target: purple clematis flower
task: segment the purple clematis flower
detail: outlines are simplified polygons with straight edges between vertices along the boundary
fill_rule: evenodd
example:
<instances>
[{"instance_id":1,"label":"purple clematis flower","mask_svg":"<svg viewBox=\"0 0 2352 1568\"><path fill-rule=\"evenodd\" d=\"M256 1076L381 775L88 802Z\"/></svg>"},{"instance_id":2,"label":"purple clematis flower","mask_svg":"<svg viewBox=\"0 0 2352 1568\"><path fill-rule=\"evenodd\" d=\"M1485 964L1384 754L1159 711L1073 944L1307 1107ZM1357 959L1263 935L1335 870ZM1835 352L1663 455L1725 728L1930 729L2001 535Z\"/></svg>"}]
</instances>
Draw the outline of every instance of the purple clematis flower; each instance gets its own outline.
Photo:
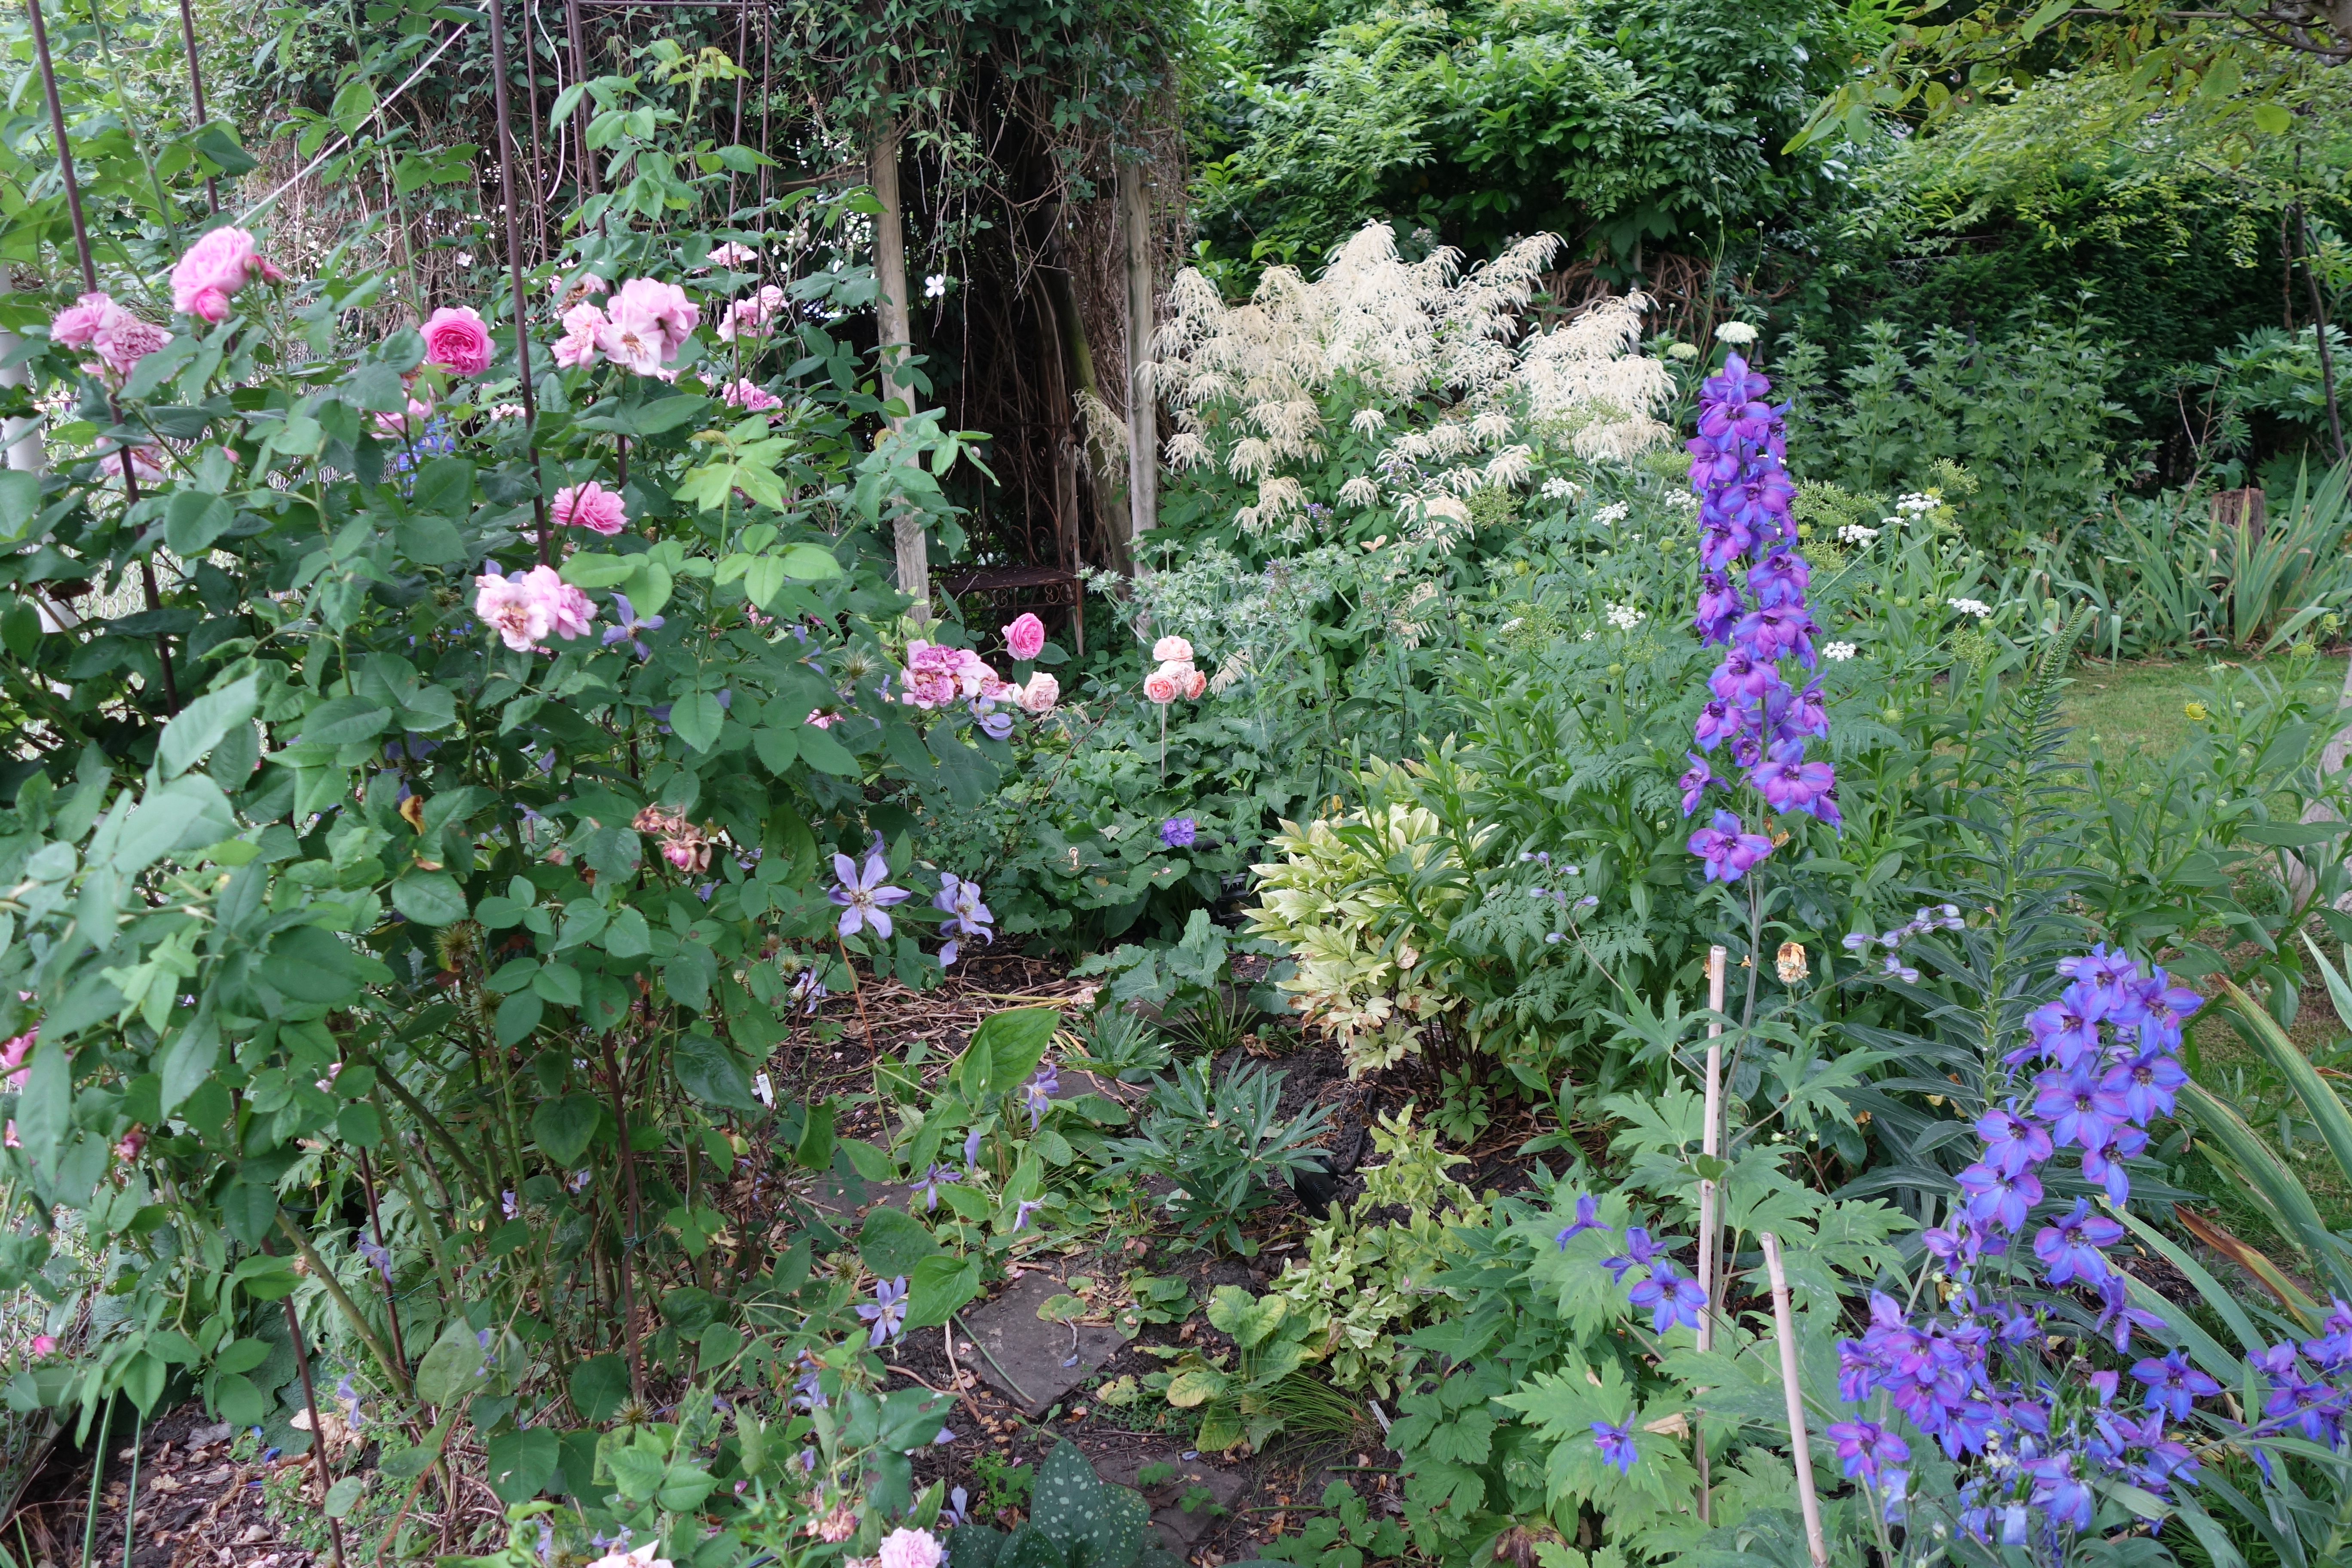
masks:
<instances>
[{"instance_id":1,"label":"purple clematis flower","mask_svg":"<svg viewBox=\"0 0 2352 1568\"><path fill-rule=\"evenodd\" d=\"M974 937L992 943L992 913L982 900L982 889L976 881L958 878L953 873L941 873L941 886L932 901L934 907L948 913L950 918L941 923L941 933L949 938L938 955L943 968L955 964L962 942Z\"/></svg>"},{"instance_id":2,"label":"purple clematis flower","mask_svg":"<svg viewBox=\"0 0 2352 1568\"><path fill-rule=\"evenodd\" d=\"M606 628L602 635L602 646L609 647L621 642L627 642L640 660L649 657L649 650L641 639L641 634L658 630L666 625L665 617L658 615L638 617L625 595L616 592L613 595L619 624Z\"/></svg>"},{"instance_id":3,"label":"purple clematis flower","mask_svg":"<svg viewBox=\"0 0 2352 1568\"><path fill-rule=\"evenodd\" d=\"M896 1339L901 1331L907 1307L908 1283L906 1277L899 1277L893 1281L877 1281L874 1302L860 1304L856 1309L857 1315L873 1324L869 1339L869 1348L878 1348L888 1340Z\"/></svg>"},{"instance_id":4,"label":"purple clematis flower","mask_svg":"<svg viewBox=\"0 0 2352 1568\"><path fill-rule=\"evenodd\" d=\"M889 871L876 835L876 847L869 853L862 872L847 855L836 854L834 858L838 885L827 893L830 900L844 909L837 926L839 935L845 938L869 927L879 936L887 939L893 934L893 922L887 910L912 896L908 890L885 884Z\"/></svg>"}]
</instances>

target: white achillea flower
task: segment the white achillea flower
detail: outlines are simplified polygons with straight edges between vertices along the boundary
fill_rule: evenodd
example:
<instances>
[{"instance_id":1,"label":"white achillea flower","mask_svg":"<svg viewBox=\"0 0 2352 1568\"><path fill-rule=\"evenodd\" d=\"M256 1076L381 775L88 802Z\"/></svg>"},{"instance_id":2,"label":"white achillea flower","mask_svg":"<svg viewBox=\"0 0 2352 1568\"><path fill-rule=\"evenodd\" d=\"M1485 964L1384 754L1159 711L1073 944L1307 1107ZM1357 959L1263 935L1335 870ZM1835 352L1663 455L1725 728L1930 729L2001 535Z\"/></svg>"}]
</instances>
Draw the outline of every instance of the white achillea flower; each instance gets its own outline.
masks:
<instances>
[{"instance_id":1,"label":"white achillea flower","mask_svg":"<svg viewBox=\"0 0 2352 1568\"><path fill-rule=\"evenodd\" d=\"M1641 624L1646 617L1643 612L1632 605L1612 604L1607 605L1605 617L1612 626L1621 631L1630 632Z\"/></svg>"},{"instance_id":2,"label":"white achillea flower","mask_svg":"<svg viewBox=\"0 0 2352 1568\"><path fill-rule=\"evenodd\" d=\"M1717 339L1735 347L1749 345L1756 342L1759 334L1757 329L1751 324L1740 321L1728 321L1718 325L1714 331Z\"/></svg>"},{"instance_id":3,"label":"white achillea flower","mask_svg":"<svg viewBox=\"0 0 2352 1568\"><path fill-rule=\"evenodd\" d=\"M1948 605L1956 610L1980 619L1988 618L1993 612L1990 605L1982 601L1967 597L1952 597L1948 600Z\"/></svg>"},{"instance_id":4,"label":"white achillea flower","mask_svg":"<svg viewBox=\"0 0 2352 1568\"><path fill-rule=\"evenodd\" d=\"M1822 651L1824 658L1833 662L1845 662L1853 658L1858 651L1857 644L1848 641L1833 641L1824 645Z\"/></svg>"},{"instance_id":5,"label":"white achillea flower","mask_svg":"<svg viewBox=\"0 0 2352 1568\"><path fill-rule=\"evenodd\" d=\"M1572 500L1580 494L1578 487L1565 478L1554 477L1546 480L1540 488L1540 494L1545 500Z\"/></svg>"},{"instance_id":6,"label":"white achillea flower","mask_svg":"<svg viewBox=\"0 0 2352 1568\"><path fill-rule=\"evenodd\" d=\"M1630 514L1630 504L1622 502L1618 502L1602 507L1594 513L1592 521L1597 526L1612 527L1625 520Z\"/></svg>"},{"instance_id":7,"label":"white achillea flower","mask_svg":"<svg viewBox=\"0 0 2352 1568\"><path fill-rule=\"evenodd\" d=\"M1841 542L1851 545L1865 545L1875 540L1880 531L1860 523L1848 523L1839 529L1837 537Z\"/></svg>"}]
</instances>

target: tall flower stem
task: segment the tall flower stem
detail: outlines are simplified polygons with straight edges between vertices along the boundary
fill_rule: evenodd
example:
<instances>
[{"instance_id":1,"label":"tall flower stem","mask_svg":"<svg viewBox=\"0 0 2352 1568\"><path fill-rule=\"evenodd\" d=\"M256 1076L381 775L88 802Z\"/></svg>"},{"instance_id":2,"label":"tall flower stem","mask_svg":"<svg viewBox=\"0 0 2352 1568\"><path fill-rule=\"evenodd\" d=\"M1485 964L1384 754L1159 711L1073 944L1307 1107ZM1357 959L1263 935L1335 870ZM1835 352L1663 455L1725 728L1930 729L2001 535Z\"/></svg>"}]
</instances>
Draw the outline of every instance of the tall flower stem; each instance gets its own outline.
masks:
<instances>
[{"instance_id":1,"label":"tall flower stem","mask_svg":"<svg viewBox=\"0 0 2352 1568\"><path fill-rule=\"evenodd\" d=\"M621 1164L627 1198L626 1223L617 1260L623 1319L623 1342L626 1349L631 1375L633 1397L642 1401L644 1394L644 1373L639 1352L629 1255L635 1243L640 1205L630 1131L618 1063L609 1041L603 1047L609 1095L619 1137Z\"/></svg>"},{"instance_id":2,"label":"tall flower stem","mask_svg":"<svg viewBox=\"0 0 2352 1568\"><path fill-rule=\"evenodd\" d=\"M291 1294L281 1300L310 1421L315 1479L320 1493L319 1504L327 1520L332 1553L337 1568L343 1568L345 1558L340 1522L333 1514L325 1512L331 1484L328 1478L325 1430L321 1422L308 1354ZM301 1251L331 1289L332 1278L316 1261L306 1243ZM281 1213L279 1222L289 1237L300 1244L299 1234Z\"/></svg>"},{"instance_id":3,"label":"tall flower stem","mask_svg":"<svg viewBox=\"0 0 2352 1568\"><path fill-rule=\"evenodd\" d=\"M208 121L192 11L192 0L179 0L183 41L188 69L194 122L200 126ZM216 180L208 174L204 182L209 211L216 216L219 210Z\"/></svg>"},{"instance_id":4,"label":"tall flower stem","mask_svg":"<svg viewBox=\"0 0 2352 1568\"><path fill-rule=\"evenodd\" d=\"M1829 1560L1814 1480L1804 1409L1792 1310L1777 1237L1766 1231L1759 1236L1769 1279L1783 1385L1800 1502L1812 1568L1828 1568Z\"/></svg>"},{"instance_id":5,"label":"tall flower stem","mask_svg":"<svg viewBox=\"0 0 2352 1568\"><path fill-rule=\"evenodd\" d=\"M368 1211L370 1226L376 1247L383 1250L385 1246L379 1212L376 1187L369 1158L364 1147L357 1152L359 1173ZM391 1347L395 1364L405 1373L405 1357L398 1318L398 1297L388 1271L384 1276L384 1289Z\"/></svg>"},{"instance_id":6,"label":"tall flower stem","mask_svg":"<svg viewBox=\"0 0 2352 1568\"><path fill-rule=\"evenodd\" d=\"M541 565L552 563L552 536L543 488L539 482L539 456L536 442L536 408L530 354L527 293L524 283L512 165L518 151L510 122L506 41L500 0L493 0L487 8L493 58L494 106L499 139L499 162L504 235L512 297L519 385L524 415L526 446L532 474L532 498Z\"/></svg>"},{"instance_id":7,"label":"tall flower stem","mask_svg":"<svg viewBox=\"0 0 2352 1568\"><path fill-rule=\"evenodd\" d=\"M26 0L37 66L42 81L85 292L97 292L99 288L89 237L46 32L41 0ZM167 710L175 715L181 708L168 637L159 633L155 641ZM118 441L116 453L125 489L126 510L136 508L141 500L131 449ZM150 552L138 556L146 613L157 611L160 593ZM108 398L110 412L117 427L122 423L120 409L110 390Z\"/></svg>"}]
</instances>

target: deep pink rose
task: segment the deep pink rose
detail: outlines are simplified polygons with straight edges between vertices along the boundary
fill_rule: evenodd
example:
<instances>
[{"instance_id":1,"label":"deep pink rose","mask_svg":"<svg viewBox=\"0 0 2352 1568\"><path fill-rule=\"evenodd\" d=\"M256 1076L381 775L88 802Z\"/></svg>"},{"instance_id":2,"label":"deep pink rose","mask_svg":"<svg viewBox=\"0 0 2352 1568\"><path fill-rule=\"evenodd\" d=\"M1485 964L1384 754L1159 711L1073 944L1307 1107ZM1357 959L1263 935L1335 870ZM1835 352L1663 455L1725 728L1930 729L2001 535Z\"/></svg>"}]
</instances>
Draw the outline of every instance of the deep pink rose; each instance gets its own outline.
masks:
<instances>
[{"instance_id":1,"label":"deep pink rose","mask_svg":"<svg viewBox=\"0 0 2352 1568\"><path fill-rule=\"evenodd\" d=\"M58 312L53 319L51 330L52 341L61 346L79 349L90 345L107 313L115 308L109 295L101 291L82 294L76 303Z\"/></svg>"},{"instance_id":2,"label":"deep pink rose","mask_svg":"<svg viewBox=\"0 0 2352 1568\"><path fill-rule=\"evenodd\" d=\"M1042 623L1034 614L1024 613L1002 629L1012 657L1019 662L1035 659L1041 651L1045 638L1045 632Z\"/></svg>"},{"instance_id":3,"label":"deep pink rose","mask_svg":"<svg viewBox=\"0 0 2352 1568\"><path fill-rule=\"evenodd\" d=\"M280 275L257 258L254 237L245 230L224 226L205 232L178 260L171 275L174 309L216 322L227 316L229 297L259 276L275 281Z\"/></svg>"},{"instance_id":4,"label":"deep pink rose","mask_svg":"<svg viewBox=\"0 0 2352 1568\"><path fill-rule=\"evenodd\" d=\"M491 360L490 334L482 318L470 307L443 308L436 310L424 325L423 331L426 346L425 362L444 367L461 376L478 375L487 369Z\"/></svg>"},{"instance_id":5,"label":"deep pink rose","mask_svg":"<svg viewBox=\"0 0 2352 1568\"><path fill-rule=\"evenodd\" d=\"M551 503L551 517L560 526L577 526L607 537L622 532L627 520L624 500L620 495L593 481L560 489Z\"/></svg>"}]
</instances>

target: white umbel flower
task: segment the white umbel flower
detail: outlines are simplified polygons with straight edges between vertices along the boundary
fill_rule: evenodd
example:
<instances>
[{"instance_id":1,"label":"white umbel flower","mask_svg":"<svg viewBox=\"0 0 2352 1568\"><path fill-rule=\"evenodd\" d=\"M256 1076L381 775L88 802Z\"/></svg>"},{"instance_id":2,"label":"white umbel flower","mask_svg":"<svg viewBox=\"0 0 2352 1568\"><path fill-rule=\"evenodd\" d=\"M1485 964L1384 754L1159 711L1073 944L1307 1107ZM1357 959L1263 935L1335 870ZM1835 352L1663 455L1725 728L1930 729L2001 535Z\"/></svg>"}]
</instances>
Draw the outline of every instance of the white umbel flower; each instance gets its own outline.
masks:
<instances>
[{"instance_id":1,"label":"white umbel flower","mask_svg":"<svg viewBox=\"0 0 2352 1568\"><path fill-rule=\"evenodd\" d=\"M1832 641L1825 644L1822 649L1822 657L1833 662L1845 662L1853 658L1858 651L1857 644L1848 641Z\"/></svg>"},{"instance_id":2,"label":"white umbel flower","mask_svg":"<svg viewBox=\"0 0 2352 1568\"><path fill-rule=\"evenodd\" d=\"M1734 321L1719 324L1714 331L1717 338L1727 344L1737 347L1750 345L1756 342L1759 334L1755 326L1746 322Z\"/></svg>"}]
</instances>

